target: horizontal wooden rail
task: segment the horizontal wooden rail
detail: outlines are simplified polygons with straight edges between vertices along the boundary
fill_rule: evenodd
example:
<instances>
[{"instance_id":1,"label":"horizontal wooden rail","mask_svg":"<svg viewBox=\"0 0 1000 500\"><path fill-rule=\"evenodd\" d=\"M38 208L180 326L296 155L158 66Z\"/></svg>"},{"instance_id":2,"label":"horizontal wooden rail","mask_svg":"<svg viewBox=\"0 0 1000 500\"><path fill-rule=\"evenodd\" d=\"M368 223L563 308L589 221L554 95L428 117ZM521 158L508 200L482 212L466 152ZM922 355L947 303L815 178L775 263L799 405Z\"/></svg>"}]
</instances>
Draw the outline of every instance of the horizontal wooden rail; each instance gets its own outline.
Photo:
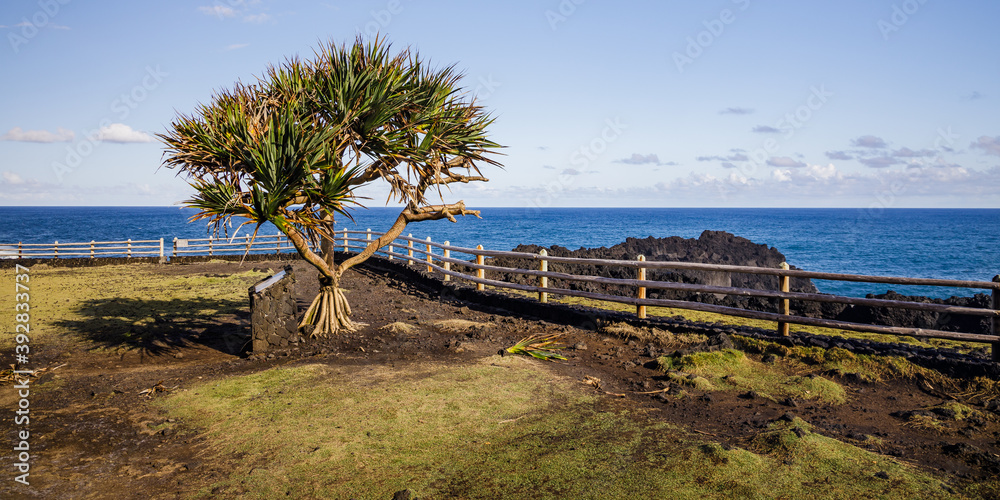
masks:
<instances>
[{"instance_id":1,"label":"horizontal wooden rail","mask_svg":"<svg viewBox=\"0 0 1000 500\"><path fill-rule=\"evenodd\" d=\"M749 274L784 276L827 280L922 286L938 286L985 289L989 290L1000 289L1000 283L996 282L926 278L910 278L818 272L799 270L787 270L759 267L665 261L644 261L612 260L546 256L530 253L490 250L482 250L451 245L447 248L453 252L492 257L503 257L575 264L653 269L676 269L730 272ZM396 239L425 243L423 240L401 236ZM435 243L431 246L446 248L441 244Z\"/></svg>"},{"instance_id":2,"label":"horizontal wooden rail","mask_svg":"<svg viewBox=\"0 0 1000 500\"><path fill-rule=\"evenodd\" d=\"M480 284L502 288L508 288L537 293L542 291L554 294L580 297L635 305L658 306L700 311L768 321L782 321L799 324L857 331L919 337L982 342L1000 342L1000 336L952 332L929 329L882 326L772 313L679 300L657 299L641 299L574 290L541 287L480 278L450 270L446 270L441 266L430 264L439 272Z\"/></svg>"},{"instance_id":3,"label":"horizontal wooden rail","mask_svg":"<svg viewBox=\"0 0 1000 500\"><path fill-rule=\"evenodd\" d=\"M612 278L513 268L477 264L453 258L436 258L440 261L490 271L502 272L569 281L657 289L674 290L701 293L724 294L728 295L838 303L877 307L889 307L945 313L985 316L990 317L1000 317L1000 311L989 309L964 307L941 304L881 299L856 298L825 294L765 290L657 281Z\"/></svg>"},{"instance_id":4,"label":"horizontal wooden rail","mask_svg":"<svg viewBox=\"0 0 1000 500\"><path fill-rule=\"evenodd\" d=\"M994 361L1000 342L1000 333L993 335L976 334L929 329L885 326L750 310L681 300L638 298L543 286L524 285L480 277L483 271L503 272L570 281L705 293L712 293L769 298L840 303L876 307L891 307L942 313L960 314L990 317L994 324L1000 323L1000 310L882 299L859 298L798 292L789 292L642 280L633 280L577 275L538 270L509 268L475 263L459 259L435 256L434 261L442 265L428 264L430 268L445 275L476 283L477 287L488 286L538 293L540 297L563 295L641 306L658 306L714 313L745 318L873 333L989 343L994 347ZM475 255L500 255L546 262L551 261L605 265L629 264L626 267L657 268L656 261L606 261L594 259L571 259L516 252L500 252L436 244L432 245L446 250ZM791 276L796 271L740 266L699 265L688 267L686 263L668 263L683 264L686 269L714 270L771 271L755 273L782 276L784 272ZM956 282L974 284L976 288L992 288L993 283L930 279L920 281L949 286ZM468 275L442 266L451 264L462 265L477 271L477 276ZM394 257L414 261L424 261L420 258L391 252ZM403 241L426 242L415 238L399 237ZM425 255L429 252L413 247L412 252Z\"/></svg>"}]
</instances>

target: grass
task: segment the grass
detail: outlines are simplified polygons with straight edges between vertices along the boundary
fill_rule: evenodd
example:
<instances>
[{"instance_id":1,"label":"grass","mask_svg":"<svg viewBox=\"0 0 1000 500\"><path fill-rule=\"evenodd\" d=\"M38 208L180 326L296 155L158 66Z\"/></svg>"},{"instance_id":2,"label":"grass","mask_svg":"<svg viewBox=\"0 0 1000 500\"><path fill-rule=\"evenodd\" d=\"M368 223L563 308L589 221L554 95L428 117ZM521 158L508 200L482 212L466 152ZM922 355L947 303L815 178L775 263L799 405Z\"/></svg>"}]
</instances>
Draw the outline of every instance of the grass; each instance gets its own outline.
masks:
<instances>
[{"instance_id":1,"label":"grass","mask_svg":"<svg viewBox=\"0 0 1000 500\"><path fill-rule=\"evenodd\" d=\"M786 497L847 498L949 498L941 483L910 466L810 432L805 422L775 424L743 450L703 440L637 412L612 407L582 390L583 384L553 377L540 363L525 358L492 356L472 365L416 364L395 367L336 367L313 364L232 377L205 383L157 402L174 417L205 432L217 460L233 457L230 477L204 488L197 497L280 498L390 498L394 491L409 488L420 498L773 498L777 491ZM889 481L873 476L879 470L889 473Z\"/></svg>"},{"instance_id":2,"label":"grass","mask_svg":"<svg viewBox=\"0 0 1000 500\"><path fill-rule=\"evenodd\" d=\"M813 372L825 372L843 376L853 376L867 382L883 382L891 380L926 380L948 389L955 389L957 382L934 370L917 365L900 356L890 356L857 354L837 347L827 349L802 346L789 347L769 341L737 336L733 340L744 350L751 353L772 354L783 358L788 362L798 362L804 370L809 366ZM1000 387L990 386L994 391Z\"/></svg>"},{"instance_id":3,"label":"grass","mask_svg":"<svg viewBox=\"0 0 1000 500\"><path fill-rule=\"evenodd\" d=\"M127 344L135 336L146 330L160 318L166 317L199 323L211 322L218 314L233 314L246 307L246 288L266 276L267 272L251 270L224 276L166 276L151 272L154 264L119 265L83 268L51 268L44 264L35 266L30 270L31 342L53 349L65 344L65 340L84 331L112 337L116 341ZM0 307L7 316L7 324L13 324L14 294L1 294ZM0 340L0 349L9 350L14 344L13 336L3 336ZM13 284L14 269L5 269L1 279ZM92 347L106 345L97 340Z\"/></svg>"},{"instance_id":4,"label":"grass","mask_svg":"<svg viewBox=\"0 0 1000 500\"><path fill-rule=\"evenodd\" d=\"M802 400L814 400L829 404L842 404L847 400L843 386L821 376L798 374L794 365L767 364L750 359L742 352L733 348L710 352L700 352L679 356L663 356L658 359L658 364L673 381L704 391L754 391L766 398L776 401L789 397Z\"/></svg>"}]
</instances>

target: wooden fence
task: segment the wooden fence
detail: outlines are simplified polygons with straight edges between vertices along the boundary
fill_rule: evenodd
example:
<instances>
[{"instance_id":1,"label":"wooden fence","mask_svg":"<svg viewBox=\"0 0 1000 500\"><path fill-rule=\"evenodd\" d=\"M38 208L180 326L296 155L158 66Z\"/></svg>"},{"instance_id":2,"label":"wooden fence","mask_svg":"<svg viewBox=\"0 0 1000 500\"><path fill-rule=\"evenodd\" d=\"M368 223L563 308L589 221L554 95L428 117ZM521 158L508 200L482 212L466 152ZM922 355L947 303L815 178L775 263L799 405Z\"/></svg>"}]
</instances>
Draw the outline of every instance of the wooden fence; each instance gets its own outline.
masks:
<instances>
[{"instance_id":1,"label":"wooden fence","mask_svg":"<svg viewBox=\"0 0 1000 500\"><path fill-rule=\"evenodd\" d=\"M739 317L777 322L779 334L789 336L789 324L797 324L872 333L988 343L992 345L993 361L1000 361L1000 275L990 282L961 280L875 276L790 270L785 262L780 268L770 268L679 262L647 261L640 254L635 261L592 259L548 256L544 249L538 254L483 249L482 245L472 248L452 246L447 241L440 243L413 238L412 234L396 240L379 253L389 258L406 260L409 265L425 265L428 272L436 271L444 275L445 281L456 278L475 283L480 291L487 286L537 293L539 301L546 302L550 294L570 296L635 305L637 318L645 318L647 306L658 306L722 314ZM991 319L991 334L976 334L917 328L876 325L800 316L790 314L790 300L837 303L863 306L895 308L986 317ZM898 285L956 287L989 290L992 295L991 308L977 308L928 303L851 297L789 291L789 281L791 277ZM692 270L777 276L779 290L766 290L646 280L645 275L648 269ZM776 312L757 311L690 301L646 298L646 291L651 289L683 291L778 299L779 306ZM546 269L549 262L635 268L636 279L622 279L551 272ZM566 281L625 286L636 289L632 297L548 287L549 278ZM373 238L382 234L369 231L349 231L345 229L337 234L343 250L361 250ZM518 269L486 265L484 257L504 257L530 260L538 263L537 269ZM537 277L537 285L528 285L488 279L485 272L503 272ZM475 275L459 273L451 269L452 263L477 270ZM452 258L451 252L475 256L475 261Z\"/></svg>"},{"instance_id":2,"label":"wooden fence","mask_svg":"<svg viewBox=\"0 0 1000 500\"><path fill-rule=\"evenodd\" d=\"M203 238L185 239L173 238L171 256L190 255L211 255L248 254L261 254L272 253L277 254L288 251L295 252L295 247L284 234L270 235L259 235L252 238L249 234L241 237L223 238Z\"/></svg>"},{"instance_id":3,"label":"wooden fence","mask_svg":"<svg viewBox=\"0 0 1000 500\"><path fill-rule=\"evenodd\" d=\"M634 305L638 318L646 318L646 307L657 306L698 311L777 322L779 334L788 335L790 323L863 332L988 343L992 345L993 360L1000 362L1000 275L991 282L959 280L858 275L791 270L785 263L779 268L771 268L679 262L647 261L639 254L635 260L609 260L548 256L544 250L537 254L463 247L414 238L411 234L394 241L376 253L390 260L401 259L412 265L426 266L426 271L442 273L445 282L455 278L474 283L480 291L489 286L535 293L541 302L547 302L550 294L585 298ZM990 318L991 334L976 334L927 329L866 324L794 315L790 314L790 300L895 308L985 317ZM955 287L989 290L992 296L991 308L975 308L929 303L851 297L788 291L791 277L884 284ZM156 240L134 240L98 242L39 244L0 244L0 257L12 258L59 257L81 257L165 255L163 238ZM279 253L296 250L286 236L278 234L224 238L173 239L170 256ZM777 276L778 290L766 290L646 280L646 271L652 269L692 270ZM681 300L646 298L646 290L666 290L778 299L779 306L775 312L759 311ZM547 269L550 262L631 268L635 270L635 280L552 272ZM566 281L630 287L636 291L633 297L549 287L549 278ZM336 233L335 247L346 252L361 250L383 233L368 231L350 231L346 229ZM484 257L506 257L529 260L539 263L534 269L519 269L486 265ZM537 278L537 285L518 284L487 278L486 272L513 273ZM452 270L452 264L475 269L475 275L465 274ZM476 261L455 258L452 253L465 254Z\"/></svg>"},{"instance_id":4,"label":"wooden fence","mask_svg":"<svg viewBox=\"0 0 1000 500\"><path fill-rule=\"evenodd\" d=\"M51 244L34 244L17 242L17 244L0 244L0 258L79 257L87 257L94 258L99 257L122 256L128 257L139 256L164 256L164 242L162 238L156 240L95 241L85 242L61 243L57 241Z\"/></svg>"}]
</instances>

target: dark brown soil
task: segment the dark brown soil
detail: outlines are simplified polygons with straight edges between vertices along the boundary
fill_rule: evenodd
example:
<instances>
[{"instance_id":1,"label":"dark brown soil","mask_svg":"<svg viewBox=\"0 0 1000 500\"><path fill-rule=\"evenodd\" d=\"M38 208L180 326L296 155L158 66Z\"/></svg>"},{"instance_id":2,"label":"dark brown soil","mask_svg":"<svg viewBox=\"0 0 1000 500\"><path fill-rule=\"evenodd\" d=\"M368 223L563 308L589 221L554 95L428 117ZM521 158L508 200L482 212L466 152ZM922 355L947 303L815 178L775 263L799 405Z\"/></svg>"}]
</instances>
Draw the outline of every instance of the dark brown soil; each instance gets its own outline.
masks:
<instances>
[{"instance_id":1,"label":"dark brown soil","mask_svg":"<svg viewBox=\"0 0 1000 500\"><path fill-rule=\"evenodd\" d=\"M820 433L910 462L931 472L947 474L946 480L956 486L1000 473L1000 423L986 420L953 421L940 431L911 426L896 414L945 403L940 392L917 382L870 384L851 379L837 379L850 391L849 403L835 407L800 401L773 402L753 395L717 392L679 399L641 393L671 388L646 344L555 321L544 321L454 299L451 295L371 266L348 272L344 284L355 312L353 319L370 325L355 333L311 342L261 356L242 352L236 344L217 339L218 331L246 333L248 313L219 318L201 334L192 333L174 348L153 353L131 350L121 357L86 349L81 345L68 345L65 352L39 351L49 368L73 361L32 380L33 386L48 382L52 388L31 400L33 461L30 490L8 480L0 485L0 498L175 498L185 496L230 474L224 463L210 453L197 432L176 421L166 430L154 430L168 418L138 394L142 389L184 387L205 380L295 363L397 363L418 359L460 359L490 355L531 333L563 333L563 343L579 347L565 351L569 359L551 366L576 380L588 375L602 379L602 390L621 395L621 403L655 410L650 415L728 444L741 445L768 424L790 413L811 423ZM493 324L490 328L460 334L424 327L411 335L397 335L379 328L395 321L426 324L437 319L462 319ZM175 275L227 274L238 268L236 263L199 263L158 266L158 272ZM316 292L315 270L295 260L300 312ZM246 263L239 270L280 267L269 263ZM13 430L3 430L5 443L14 441ZM9 452L2 452L3 463L11 463Z\"/></svg>"}]
</instances>

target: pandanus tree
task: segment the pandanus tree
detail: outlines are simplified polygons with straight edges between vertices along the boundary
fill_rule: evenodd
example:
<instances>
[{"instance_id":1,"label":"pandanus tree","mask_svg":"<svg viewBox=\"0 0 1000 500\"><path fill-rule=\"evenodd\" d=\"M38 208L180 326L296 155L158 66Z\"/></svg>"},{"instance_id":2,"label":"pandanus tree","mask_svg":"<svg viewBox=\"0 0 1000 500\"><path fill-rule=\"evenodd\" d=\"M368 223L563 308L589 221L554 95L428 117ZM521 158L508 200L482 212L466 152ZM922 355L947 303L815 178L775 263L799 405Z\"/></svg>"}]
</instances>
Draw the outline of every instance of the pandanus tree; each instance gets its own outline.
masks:
<instances>
[{"instance_id":1,"label":"pandanus tree","mask_svg":"<svg viewBox=\"0 0 1000 500\"><path fill-rule=\"evenodd\" d=\"M452 66L434 70L407 49L394 54L386 42L358 40L352 45L323 44L309 60L290 59L269 69L252 85L237 83L232 89L218 91L209 103L200 105L191 115L179 115L160 139L165 145L163 165L185 175L196 193L185 204L198 209L191 221L205 219L216 234L236 221L254 226L253 236L268 221L286 235L301 256L319 271L320 290L299 324L312 338L356 329L348 302L339 284L345 272L400 236L408 223L470 215L479 217L479 211L467 209L463 201L445 203L449 184L487 181L479 165L501 166L493 157L500 146L487 137L487 127L494 121L460 86L461 75ZM356 189L379 181L388 186L387 200L401 204L401 212L387 231L351 257L335 263L333 248L335 219L361 207Z\"/></svg>"}]
</instances>

